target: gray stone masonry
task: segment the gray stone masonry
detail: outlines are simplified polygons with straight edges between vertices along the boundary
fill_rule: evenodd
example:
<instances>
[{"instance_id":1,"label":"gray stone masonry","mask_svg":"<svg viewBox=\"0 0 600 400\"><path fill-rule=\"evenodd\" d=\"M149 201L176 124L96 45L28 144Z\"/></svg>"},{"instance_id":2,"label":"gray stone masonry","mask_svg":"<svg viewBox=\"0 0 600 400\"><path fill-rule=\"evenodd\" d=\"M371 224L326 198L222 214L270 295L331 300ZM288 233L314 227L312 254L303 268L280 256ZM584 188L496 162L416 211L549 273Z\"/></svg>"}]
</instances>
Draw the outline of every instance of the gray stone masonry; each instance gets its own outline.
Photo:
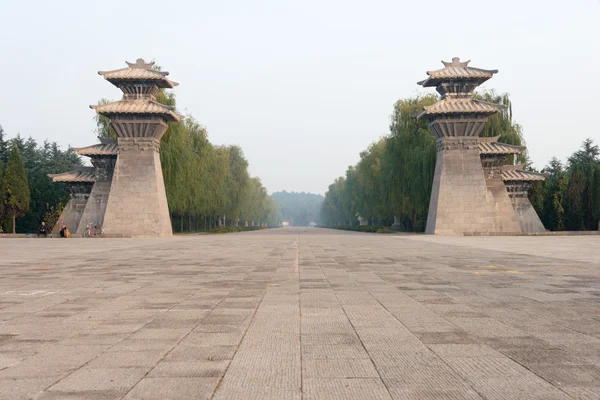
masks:
<instances>
[{"instance_id":1,"label":"gray stone masonry","mask_svg":"<svg viewBox=\"0 0 600 400\"><path fill-rule=\"evenodd\" d=\"M103 226L111 188L116 159L116 156L92 156L91 161L94 166L95 176L96 180L91 192L76 233L80 235L86 234L87 226L90 222L94 226Z\"/></svg>"},{"instance_id":2,"label":"gray stone masonry","mask_svg":"<svg viewBox=\"0 0 600 400\"><path fill-rule=\"evenodd\" d=\"M69 232L76 233L83 215L90 194L91 184L80 185L82 184L70 188L70 198L52 230L52 235L58 236L61 228L63 224L66 225Z\"/></svg>"},{"instance_id":3,"label":"gray stone masonry","mask_svg":"<svg viewBox=\"0 0 600 400\"><path fill-rule=\"evenodd\" d=\"M104 217L108 202L111 186L111 181L101 181L95 183L93 187L81 218L81 222L78 226L77 230L71 232L76 232L77 234L82 235L86 232L87 224L91 222L93 226L97 225L102 226L104 223Z\"/></svg>"},{"instance_id":4,"label":"gray stone masonry","mask_svg":"<svg viewBox=\"0 0 600 400\"><path fill-rule=\"evenodd\" d=\"M125 237L165 237L172 236L172 230L158 149L160 145L160 138L146 137L119 137L119 144L120 151L115 169L104 222L104 233L109 234L119 234Z\"/></svg>"},{"instance_id":5,"label":"gray stone masonry","mask_svg":"<svg viewBox=\"0 0 600 400\"><path fill-rule=\"evenodd\" d=\"M520 231L524 233L528 233L545 232L546 230L538 215L528 197L528 192L532 184L531 182L520 182L508 181L506 184L514 212L515 213L520 227Z\"/></svg>"},{"instance_id":6,"label":"gray stone masonry","mask_svg":"<svg viewBox=\"0 0 600 400\"><path fill-rule=\"evenodd\" d=\"M438 140L438 151L431 198L425 233L441 235L462 235L466 233L511 232L518 232L518 226L511 224L501 223L497 217L496 208L503 210L508 204L503 204L502 192L494 186L489 192L481 162L478 144L479 138L469 137L443 137ZM514 211L509 212L514 223Z\"/></svg>"},{"instance_id":7,"label":"gray stone masonry","mask_svg":"<svg viewBox=\"0 0 600 400\"><path fill-rule=\"evenodd\" d=\"M529 233L536 232L545 232L546 230L530 201L527 197L517 197L511 199L520 227L521 231Z\"/></svg>"},{"instance_id":8,"label":"gray stone masonry","mask_svg":"<svg viewBox=\"0 0 600 400\"><path fill-rule=\"evenodd\" d=\"M517 219L517 216L510 199L509 194L502 178L502 165L504 165L506 159L506 155L496 155L494 156L482 156L482 164L488 192L488 200L494 212L494 220L495 232L502 233L514 233L521 232L521 228Z\"/></svg>"}]
</instances>

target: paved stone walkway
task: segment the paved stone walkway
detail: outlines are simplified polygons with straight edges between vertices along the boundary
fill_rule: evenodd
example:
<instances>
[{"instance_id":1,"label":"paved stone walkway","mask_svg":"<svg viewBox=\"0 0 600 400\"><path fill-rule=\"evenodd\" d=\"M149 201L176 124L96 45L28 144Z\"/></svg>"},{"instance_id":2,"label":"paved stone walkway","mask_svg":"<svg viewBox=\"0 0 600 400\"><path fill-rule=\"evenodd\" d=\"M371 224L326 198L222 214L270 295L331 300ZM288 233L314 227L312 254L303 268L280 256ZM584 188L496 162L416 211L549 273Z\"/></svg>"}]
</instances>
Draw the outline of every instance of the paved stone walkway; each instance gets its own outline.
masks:
<instances>
[{"instance_id":1,"label":"paved stone walkway","mask_svg":"<svg viewBox=\"0 0 600 400\"><path fill-rule=\"evenodd\" d=\"M318 229L293 228L239 234L187 236L159 240L147 239L0 239L0 399L247 399L600 399L600 237L541 237L451 238L362 234Z\"/></svg>"}]
</instances>

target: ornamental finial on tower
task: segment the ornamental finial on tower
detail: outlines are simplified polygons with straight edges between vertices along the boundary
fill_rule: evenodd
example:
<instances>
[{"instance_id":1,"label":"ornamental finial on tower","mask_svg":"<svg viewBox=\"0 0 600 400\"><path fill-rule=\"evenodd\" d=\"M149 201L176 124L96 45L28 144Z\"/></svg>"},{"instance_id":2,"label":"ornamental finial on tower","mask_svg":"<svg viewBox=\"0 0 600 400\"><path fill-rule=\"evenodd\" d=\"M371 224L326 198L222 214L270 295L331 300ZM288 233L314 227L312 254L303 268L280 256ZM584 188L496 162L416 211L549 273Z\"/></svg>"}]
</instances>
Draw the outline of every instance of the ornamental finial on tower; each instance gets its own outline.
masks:
<instances>
[{"instance_id":1,"label":"ornamental finial on tower","mask_svg":"<svg viewBox=\"0 0 600 400\"><path fill-rule=\"evenodd\" d=\"M147 63L142 58L138 58L135 63L126 62L129 68L142 69L152 69L155 63L154 61Z\"/></svg>"},{"instance_id":2,"label":"ornamental finial on tower","mask_svg":"<svg viewBox=\"0 0 600 400\"><path fill-rule=\"evenodd\" d=\"M465 61L461 62L459 57L453 57L451 62L441 61L444 65L446 67L450 67L467 68L469 63L470 63L470 60Z\"/></svg>"},{"instance_id":3,"label":"ornamental finial on tower","mask_svg":"<svg viewBox=\"0 0 600 400\"><path fill-rule=\"evenodd\" d=\"M470 85L475 85L473 88L493 77L494 74L498 73L498 70L488 70L469 66L470 60L464 61L460 61L460 57L454 57L451 62L441 61L444 66L444 68L432 71L427 71L428 78L422 81L417 83L425 87L435 87L445 82L452 82L461 81L466 82Z\"/></svg>"}]
</instances>

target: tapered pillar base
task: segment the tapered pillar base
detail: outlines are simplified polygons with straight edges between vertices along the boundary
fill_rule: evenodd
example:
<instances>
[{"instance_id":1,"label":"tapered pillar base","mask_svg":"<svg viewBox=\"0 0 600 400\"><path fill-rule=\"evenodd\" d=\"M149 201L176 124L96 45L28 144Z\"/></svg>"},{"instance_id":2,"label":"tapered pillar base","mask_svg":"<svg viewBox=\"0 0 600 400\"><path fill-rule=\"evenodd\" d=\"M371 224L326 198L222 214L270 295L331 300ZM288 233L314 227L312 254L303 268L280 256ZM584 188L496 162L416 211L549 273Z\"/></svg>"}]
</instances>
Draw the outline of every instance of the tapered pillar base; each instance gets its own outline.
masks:
<instances>
[{"instance_id":1,"label":"tapered pillar base","mask_svg":"<svg viewBox=\"0 0 600 400\"><path fill-rule=\"evenodd\" d=\"M480 153L478 145L480 138L462 137L445 137L438 140L438 149L434 179L426 228L426 233L439 235L462 235L466 234L513 233L520 232L513 213L508 214L508 196L504 187L493 187L488 190L480 157Z\"/></svg>"},{"instance_id":2,"label":"tapered pillar base","mask_svg":"<svg viewBox=\"0 0 600 400\"><path fill-rule=\"evenodd\" d=\"M172 237L172 230L159 154L160 139L141 137L119 138L119 153L115 169L104 221L104 232L108 235L121 235L125 237Z\"/></svg>"}]
</instances>

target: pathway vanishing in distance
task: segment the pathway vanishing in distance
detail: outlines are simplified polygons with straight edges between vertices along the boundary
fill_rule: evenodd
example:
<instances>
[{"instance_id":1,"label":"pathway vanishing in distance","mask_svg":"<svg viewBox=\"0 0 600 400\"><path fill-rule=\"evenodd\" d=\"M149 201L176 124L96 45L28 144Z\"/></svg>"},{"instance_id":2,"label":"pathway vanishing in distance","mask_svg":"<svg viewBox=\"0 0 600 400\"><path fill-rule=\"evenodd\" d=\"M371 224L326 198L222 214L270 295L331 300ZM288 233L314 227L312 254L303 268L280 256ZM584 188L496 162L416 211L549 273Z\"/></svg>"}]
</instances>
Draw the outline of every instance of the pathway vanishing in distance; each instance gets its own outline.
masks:
<instances>
[{"instance_id":1,"label":"pathway vanishing in distance","mask_svg":"<svg viewBox=\"0 0 600 400\"><path fill-rule=\"evenodd\" d=\"M53 240L0 239L0 399L263 399L600 399L600 254L600 236L562 237L446 237L378 235L318 229L288 228L238 234L181 236L170 239L87 239Z\"/></svg>"}]
</instances>

